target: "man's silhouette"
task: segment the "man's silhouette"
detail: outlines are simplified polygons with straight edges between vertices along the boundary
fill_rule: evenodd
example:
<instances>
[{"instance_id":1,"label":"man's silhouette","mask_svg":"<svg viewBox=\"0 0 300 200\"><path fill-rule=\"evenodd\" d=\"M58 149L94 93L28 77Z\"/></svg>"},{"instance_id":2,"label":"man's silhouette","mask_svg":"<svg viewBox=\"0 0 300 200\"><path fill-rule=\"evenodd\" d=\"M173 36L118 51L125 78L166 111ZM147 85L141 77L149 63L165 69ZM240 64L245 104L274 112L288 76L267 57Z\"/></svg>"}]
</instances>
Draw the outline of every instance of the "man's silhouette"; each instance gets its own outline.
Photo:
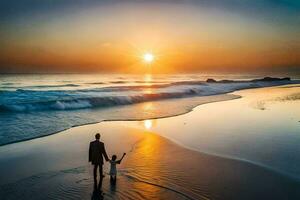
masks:
<instances>
[{"instance_id":1,"label":"man's silhouette","mask_svg":"<svg viewBox=\"0 0 300 200\"><path fill-rule=\"evenodd\" d=\"M90 141L89 152L89 162L91 162L94 166L93 174L94 176L94 185L95 191L97 188L97 168L99 167L100 178L100 182L102 182L103 176L104 178L103 171L103 156L104 156L106 161L110 160L109 159L106 153L104 143L100 142L100 135L98 132L95 136L96 140L91 142ZM100 183L99 184L99 191L101 188L102 183Z\"/></svg>"}]
</instances>

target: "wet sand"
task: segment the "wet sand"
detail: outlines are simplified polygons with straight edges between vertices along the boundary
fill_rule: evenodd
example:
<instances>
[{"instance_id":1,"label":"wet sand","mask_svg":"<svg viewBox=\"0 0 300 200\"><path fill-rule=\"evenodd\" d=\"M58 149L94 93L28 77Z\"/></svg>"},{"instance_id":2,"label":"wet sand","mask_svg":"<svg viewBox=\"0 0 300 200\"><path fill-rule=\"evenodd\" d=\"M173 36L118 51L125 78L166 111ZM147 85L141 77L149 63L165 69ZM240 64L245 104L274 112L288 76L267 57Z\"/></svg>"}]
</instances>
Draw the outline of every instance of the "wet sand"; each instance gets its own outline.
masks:
<instances>
[{"instance_id":1,"label":"wet sand","mask_svg":"<svg viewBox=\"0 0 300 200\"><path fill-rule=\"evenodd\" d=\"M186 149L184 149L173 143L154 134L148 134L145 140L138 144L136 152L126 161L126 167L131 169L135 168L130 176L136 177L141 180L164 186L184 194L188 195L190 199L298 199L300 194L300 187L299 183L260 167L245 162L207 155Z\"/></svg>"},{"instance_id":2,"label":"wet sand","mask_svg":"<svg viewBox=\"0 0 300 200\"><path fill-rule=\"evenodd\" d=\"M0 199L92 199L93 190L92 167L88 162L88 144L93 139L96 132L101 132L101 139L105 144L109 155L116 154L120 156L124 152L128 153L123 162L119 167L119 175L116 187L110 186L108 174L104 179L103 184L104 199L227 199L300 199L300 183L293 179L262 167L246 162L209 155L185 148L159 135L160 133L134 127L128 122L104 122L95 124L75 127L57 134L24 142L12 144L0 147ZM109 167L106 162L104 167L106 174Z\"/></svg>"},{"instance_id":3,"label":"wet sand","mask_svg":"<svg viewBox=\"0 0 300 200\"><path fill-rule=\"evenodd\" d=\"M128 127L115 125L114 122L105 122L99 124L77 127L62 133L48 137L2 147L0 160L1 166L1 199L91 199L93 189L92 168L87 162L87 150L89 141L98 129L102 134L102 139L106 144L109 155L116 153L120 155L124 150L128 154L124 161L119 167L119 177L116 188L110 186L108 176L104 178L103 187L105 199L230 199L298 199L300 195L300 184L288 178L265 169L248 163L203 154L183 148L172 142L155 134ZM108 172L108 166L105 164L105 171Z\"/></svg>"}]
</instances>

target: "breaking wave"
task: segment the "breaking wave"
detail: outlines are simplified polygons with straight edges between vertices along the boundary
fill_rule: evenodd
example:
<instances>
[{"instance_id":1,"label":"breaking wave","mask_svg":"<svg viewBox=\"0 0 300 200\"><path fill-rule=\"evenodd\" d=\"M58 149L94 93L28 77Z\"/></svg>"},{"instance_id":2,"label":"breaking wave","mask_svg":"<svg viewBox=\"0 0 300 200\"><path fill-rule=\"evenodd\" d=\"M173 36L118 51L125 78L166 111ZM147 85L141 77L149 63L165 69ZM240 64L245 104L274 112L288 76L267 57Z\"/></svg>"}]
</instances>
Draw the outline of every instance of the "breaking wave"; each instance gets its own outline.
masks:
<instances>
[{"instance_id":1,"label":"breaking wave","mask_svg":"<svg viewBox=\"0 0 300 200\"><path fill-rule=\"evenodd\" d=\"M183 81L166 84L141 85L125 86L114 86L98 88L75 90L50 90L42 91L18 89L14 91L0 91L0 112L26 112L48 110L65 110L88 109L100 107L105 107L121 105L126 105L144 102L151 101L175 98L180 98L196 96L204 96L222 94L242 89L265 87L293 83L297 83L297 81L292 81L288 79L279 79L271 80L261 79L249 81L237 81L225 80L216 82L212 79L205 82L203 81ZM68 86L77 86L72 84L68 84Z\"/></svg>"}]
</instances>

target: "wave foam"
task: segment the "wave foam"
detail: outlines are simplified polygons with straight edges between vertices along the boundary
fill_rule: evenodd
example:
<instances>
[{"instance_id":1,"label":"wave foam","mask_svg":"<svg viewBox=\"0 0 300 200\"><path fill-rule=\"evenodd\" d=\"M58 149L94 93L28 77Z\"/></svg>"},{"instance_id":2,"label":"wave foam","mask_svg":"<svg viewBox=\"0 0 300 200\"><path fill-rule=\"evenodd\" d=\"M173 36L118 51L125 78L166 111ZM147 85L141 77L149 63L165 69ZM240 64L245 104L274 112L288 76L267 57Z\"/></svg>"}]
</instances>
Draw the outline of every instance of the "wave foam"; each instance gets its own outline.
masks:
<instances>
[{"instance_id":1,"label":"wave foam","mask_svg":"<svg viewBox=\"0 0 300 200\"><path fill-rule=\"evenodd\" d=\"M124 105L165 99L189 97L194 96L204 96L222 94L232 92L237 90L262 87L281 85L285 84L298 83L299 81L282 80L278 81L267 81L255 80L253 81L216 81L212 82L194 81L177 82L169 84L145 86L146 85L136 86L127 86L111 87L71 91L66 90L62 91L39 91L19 89L15 91L1 91L0 112L24 112L48 110L70 110L109 106Z\"/></svg>"}]
</instances>

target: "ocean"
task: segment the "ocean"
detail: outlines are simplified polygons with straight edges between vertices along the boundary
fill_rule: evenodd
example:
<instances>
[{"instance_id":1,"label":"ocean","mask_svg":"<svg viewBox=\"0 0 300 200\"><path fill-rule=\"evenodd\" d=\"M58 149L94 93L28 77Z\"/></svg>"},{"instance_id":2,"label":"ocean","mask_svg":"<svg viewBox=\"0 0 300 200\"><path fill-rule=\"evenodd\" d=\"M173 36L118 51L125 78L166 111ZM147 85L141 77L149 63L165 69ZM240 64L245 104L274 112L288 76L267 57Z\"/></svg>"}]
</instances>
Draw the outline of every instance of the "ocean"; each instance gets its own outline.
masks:
<instances>
[{"instance_id":1,"label":"ocean","mask_svg":"<svg viewBox=\"0 0 300 200\"><path fill-rule=\"evenodd\" d=\"M99 122L105 120L126 120L156 118L181 114L176 108L176 103L169 107L167 102L176 99L180 99L184 109L190 109L191 105L189 99L196 97L211 96L220 94L224 94L243 89L273 86L285 84L298 83L298 80L262 81L258 80L262 76L228 75L203 75L199 74L165 75L123 75L117 74L113 75L93 74L28 74L26 75L17 74L13 75L0 75L0 122L1 126L0 139L0 145L12 143L52 134L71 127L85 124ZM145 102L163 102L166 107L159 106L150 112L139 109L138 105ZM215 79L209 81L206 79Z\"/></svg>"}]
</instances>

